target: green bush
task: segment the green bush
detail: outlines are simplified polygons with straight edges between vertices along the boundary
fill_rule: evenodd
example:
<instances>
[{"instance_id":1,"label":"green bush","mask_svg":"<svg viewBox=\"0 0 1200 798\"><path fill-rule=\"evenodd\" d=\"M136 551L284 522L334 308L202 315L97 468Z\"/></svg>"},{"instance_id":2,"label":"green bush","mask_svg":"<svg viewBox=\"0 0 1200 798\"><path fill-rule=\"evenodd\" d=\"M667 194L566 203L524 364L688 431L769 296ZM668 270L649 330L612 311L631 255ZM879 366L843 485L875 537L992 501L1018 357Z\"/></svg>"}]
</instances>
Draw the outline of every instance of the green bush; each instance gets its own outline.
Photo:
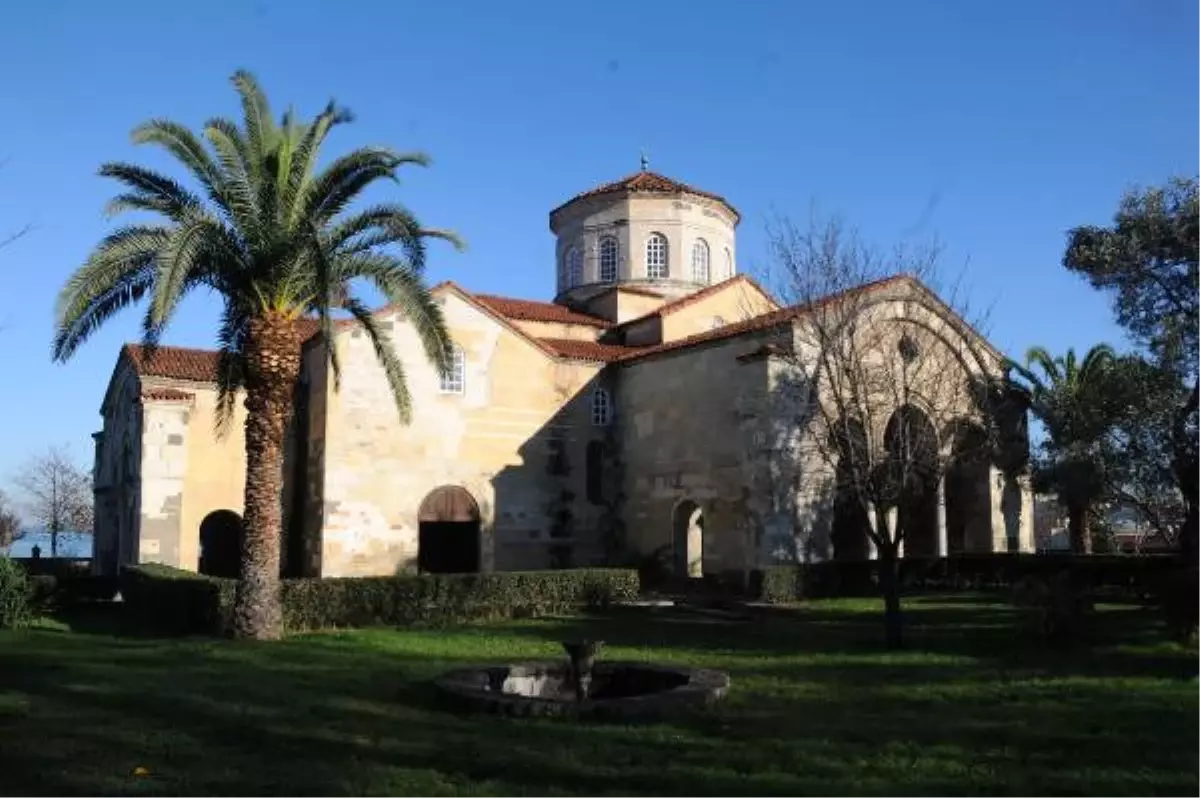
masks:
<instances>
[{"instance_id":1,"label":"green bush","mask_svg":"<svg viewBox=\"0 0 1200 798\"><path fill-rule=\"evenodd\" d=\"M574 569L549 571L440 575L284 580L280 588L285 630L291 631L383 625L434 624L534 616L605 606L638 597L639 587L637 571L622 569ZM235 584L232 580L217 579L159 565L128 567L123 577L122 593L132 616L148 627L162 633L220 633L228 628Z\"/></svg>"},{"instance_id":2,"label":"green bush","mask_svg":"<svg viewBox=\"0 0 1200 798\"><path fill-rule=\"evenodd\" d=\"M1191 644L1196 641L1200 619L1200 605L1197 598L1200 587L1200 579L1197 567L1193 566L1179 566L1166 578L1155 592L1155 596L1162 609L1165 620L1172 635L1184 643Z\"/></svg>"},{"instance_id":3,"label":"green bush","mask_svg":"<svg viewBox=\"0 0 1200 798\"><path fill-rule=\"evenodd\" d=\"M806 597L805 586L806 567L799 565L783 565L768 567L754 571L750 581L752 598L758 601L774 604L784 604L798 601Z\"/></svg>"},{"instance_id":4,"label":"green bush","mask_svg":"<svg viewBox=\"0 0 1200 798\"><path fill-rule=\"evenodd\" d=\"M1013 588L1013 603L1025 612L1027 630L1046 642L1064 644L1076 642L1086 634L1088 623L1094 611L1094 604L1089 590L1080 584L1069 569L1050 576L1027 576L1016 583Z\"/></svg>"},{"instance_id":5,"label":"green bush","mask_svg":"<svg viewBox=\"0 0 1200 798\"><path fill-rule=\"evenodd\" d=\"M0 558L0 629L12 629L27 625L32 618L33 588L24 569L10 558L5 556Z\"/></svg>"}]
</instances>

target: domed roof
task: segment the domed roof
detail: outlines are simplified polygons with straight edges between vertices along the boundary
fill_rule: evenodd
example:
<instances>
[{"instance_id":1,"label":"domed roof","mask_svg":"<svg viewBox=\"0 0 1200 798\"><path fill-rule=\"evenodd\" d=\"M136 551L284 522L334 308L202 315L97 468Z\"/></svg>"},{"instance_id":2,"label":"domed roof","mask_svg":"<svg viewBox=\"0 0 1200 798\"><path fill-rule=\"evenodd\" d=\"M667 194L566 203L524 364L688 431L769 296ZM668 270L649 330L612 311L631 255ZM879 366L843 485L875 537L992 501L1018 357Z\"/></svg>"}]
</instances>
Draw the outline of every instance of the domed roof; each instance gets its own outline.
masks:
<instances>
[{"instance_id":1,"label":"domed roof","mask_svg":"<svg viewBox=\"0 0 1200 798\"><path fill-rule=\"evenodd\" d=\"M577 200L608 194L624 193L654 195L669 195L687 193L714 200L723 204L733 213L735 220L740 221L740 213L722 196L696 188L687 184L648 170L641 170L618 180L600 185L577 195L553 210L551 216Z\"/></svg>"}]
</instances>

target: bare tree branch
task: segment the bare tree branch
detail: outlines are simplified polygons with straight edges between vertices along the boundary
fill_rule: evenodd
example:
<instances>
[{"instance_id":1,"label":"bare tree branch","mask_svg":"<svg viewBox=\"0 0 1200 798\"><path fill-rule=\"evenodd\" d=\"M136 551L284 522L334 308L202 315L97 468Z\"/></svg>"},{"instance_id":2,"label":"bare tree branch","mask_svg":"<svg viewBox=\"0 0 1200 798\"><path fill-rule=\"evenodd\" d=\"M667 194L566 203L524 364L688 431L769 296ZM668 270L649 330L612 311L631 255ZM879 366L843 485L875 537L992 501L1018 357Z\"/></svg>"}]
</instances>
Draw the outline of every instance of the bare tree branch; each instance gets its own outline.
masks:
<instances>
[{"instance_id":1,"label":"bare tree branch","mask_svg":"<svg viewBox=\"0 0 1200 798\"><path fill-rule=\"evenodd\" d=\"M77 533L90 534L93 530L93 502L91 474L74 462L64 448L52 447L44 453L30 459L14 481L25 493L28 515L51 535L51 557L57 557L59 535L63 533Z\"/></svg>"}]
</instances>

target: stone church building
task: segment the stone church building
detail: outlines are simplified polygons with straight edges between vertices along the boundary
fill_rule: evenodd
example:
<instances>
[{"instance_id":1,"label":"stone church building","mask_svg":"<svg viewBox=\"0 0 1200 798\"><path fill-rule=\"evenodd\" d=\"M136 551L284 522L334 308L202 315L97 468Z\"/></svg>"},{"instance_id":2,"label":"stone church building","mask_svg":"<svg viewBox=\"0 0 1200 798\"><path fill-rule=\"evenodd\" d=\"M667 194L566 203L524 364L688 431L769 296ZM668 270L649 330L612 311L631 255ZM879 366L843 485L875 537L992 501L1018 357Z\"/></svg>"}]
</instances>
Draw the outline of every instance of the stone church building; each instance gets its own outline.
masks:
<instances>
[{"instance_id":1,"label":"stone church building","mask_svg":"<svg viewBox=\"0 0 1200 798\"><path fill-rule=\"evenodd\" d=\"M550 212L549 226L556 239L556 289L553 303L479 294L448 281L434 288L455 343L452 369L436 374L404 317L386 307L377 312L404 360L413 401L413 423L402 426L368 338L351 323L339 323L334 336L342 361L341 387L335 391L320 334L307 340L286 464L284 567L286 575L358 576L417 571L518 570L621 562L656 553L689 575L732 572L779 561L873 556L861 527L844 527L830 493L831 469L793 443L805 435L798 427L778 439L795 414L776 414L770 398L789 366L806 308L780 308L767 292L737 271L737 210L723 198L645 170L576 196ZM242 416L220 437L214 433L217 353L163 346L152 359L135 344L120 350L101 408L103 430L95 434L95 562L104 573L129 563L158 562L214 574L235 575L244 473ZM909 534L906 554L934 555L957 551L1032 550L1032 512L1027 482L1005 482L995 465L985 463L932 492L924 532ZM942 316L939 335L959 338L977 356L962 365L961 380L998 369L1000 355L912 278L900 277L863 287L878 309L915 298Z\"/></svg>"}]
</instances>

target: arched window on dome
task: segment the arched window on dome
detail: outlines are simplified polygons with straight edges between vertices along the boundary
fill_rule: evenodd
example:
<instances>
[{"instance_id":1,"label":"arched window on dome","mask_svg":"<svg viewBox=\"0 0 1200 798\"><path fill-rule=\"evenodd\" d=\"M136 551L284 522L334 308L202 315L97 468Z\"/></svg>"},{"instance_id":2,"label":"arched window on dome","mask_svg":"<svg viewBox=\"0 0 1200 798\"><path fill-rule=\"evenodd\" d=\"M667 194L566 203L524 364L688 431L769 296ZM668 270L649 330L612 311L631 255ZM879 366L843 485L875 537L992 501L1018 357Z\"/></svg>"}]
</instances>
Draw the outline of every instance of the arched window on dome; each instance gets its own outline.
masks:
<instances>
[{"instance_id":1,"label":"arched window on dome","mask_svg":"<svg viewBox=\"0 0 1200 798\"><path fill-rule=\"evenodd\" d=\"M578 246L572 246L568 252L566 259L567 283L567 288L573 288L583 283L583 257L582 252Z\"/></svg>"},{"instance_id":2,"label":"arched window on dome","mask_svg":"<svg viewBox=\"0 0 1200 798\"><path fill-rule=\"evenodd\" d=\"M668 241L662 234L652 233L647 239L645 247L646 277L650 279L665 279L669 276L668 255Z\"/></svg>"},{"instance_id":3,"label":"arched window on dome","mask_svg":"<svg viewBox=\"0 0 1200 798\"><path fill-rule=\"evenodd\" d=\"M619 246L617 239L611 236L606 236L600 239L599 248L599 280L603 283L611 283L616 281L618 268Z\"/></svg>"},{"instance_id":4,"label":"arched window on dome","mask_svg":"<svg viewBox=\"0 0 1200 798\"><path fill-rule=\"evenodd\" d=\"M734 276L734 266L732 253L729 248L724 248L724 270L723 279L728 279Z\"/></svg>"},{"instance_id":5,"label":"arched window on dome","mask_svg":"<svg viewBox=\"0 0 1200 798\"><path fill-rule=\"evenodd\" d=\"M697 283L706 284L710 283L710 268L709 257L710 253L708 243L703 239L698 239L693 243L692 254L692 280Z\"/></svg>"}]
</instances>

